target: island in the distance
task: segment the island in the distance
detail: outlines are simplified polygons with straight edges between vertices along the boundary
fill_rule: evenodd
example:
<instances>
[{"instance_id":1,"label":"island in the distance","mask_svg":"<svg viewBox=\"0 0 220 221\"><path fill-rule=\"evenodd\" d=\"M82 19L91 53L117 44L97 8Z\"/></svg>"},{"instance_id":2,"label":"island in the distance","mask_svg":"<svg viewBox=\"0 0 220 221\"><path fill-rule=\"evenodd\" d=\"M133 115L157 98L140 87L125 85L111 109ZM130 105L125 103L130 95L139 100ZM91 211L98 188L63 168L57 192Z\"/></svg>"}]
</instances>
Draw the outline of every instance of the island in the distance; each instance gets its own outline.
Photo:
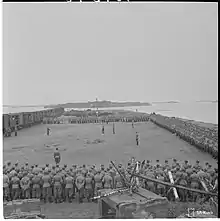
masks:
<instances>
[{"instance_id":1,"label":"island in the distance","mask_svg":"<svg viewBox=\"0 0 220 221\"><path fill-rule=\"evenodd\" d=\"M151 106L151 103L145 102L114 102L103 100L105 101L92 101L76 103L56 104L58 105L47 105L43 107L48 108L54 108L58 107L69 108L103 108L116 107L120 107L137 106Z\"/></svg>"}]
</instances>

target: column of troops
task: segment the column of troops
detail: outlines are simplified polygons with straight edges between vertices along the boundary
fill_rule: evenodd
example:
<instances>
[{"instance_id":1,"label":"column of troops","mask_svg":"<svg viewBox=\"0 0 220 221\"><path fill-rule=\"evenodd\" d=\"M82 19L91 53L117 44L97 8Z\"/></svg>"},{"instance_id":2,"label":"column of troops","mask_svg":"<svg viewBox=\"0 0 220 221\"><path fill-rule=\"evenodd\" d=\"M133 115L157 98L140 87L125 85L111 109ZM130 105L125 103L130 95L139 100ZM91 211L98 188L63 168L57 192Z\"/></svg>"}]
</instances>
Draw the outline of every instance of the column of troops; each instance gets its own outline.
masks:
<instances>
[{"instance_id":1,"label":"column of troops","mask_svg":"<svg viewBox=\"0 0 220 221\"><path fill-rule=\"evenodd\" d=\"M218 157L218 127L209 128L204 126L201 126L195 123L179 119L180 118L171 117L167 117L160 115L153 114L150 116L150 120L157 125L169 131L177 136L182 139L201 150L201 151L209 153L213 158L217 159Z\"/></svg>"},{"instance_id":2,"label":"column of troops","mask_svg":"<svg viewBox=\"0 0 220 221\"><path fill-rule=\"evenodd\" d=\"M98 190L103 189L115 189L124 187L123 180L118 172L111 165L107 166L102 165L98 169L96 165L89 166L85 165L75 165L69 166L65 165L61 166L61 165L52 166L47 164L41 168L37 165L29 165L28 162L24 165L19 165L17 162L13 165L9 162L3 166L3 191L4 201L8 201L20 199L26 199L37 198L45 202L53 202L58 203L66 201L72 203L70 202L76 201L80 203L84 201L84 200L91 201L92 197L97 195ZM162 165L158 159L154 165L148 160L142 162L139 172L143 175L152 178L157 179L161 181L170 182L168 174L168 170L172 172L175 183L187 187L195 189L204 189L200 181L201 179L206 180L211 192L216 192L218 188L218 169L212 167L207 161L203 167L198 160L194 165L190 164L187 160L182 163L178 162L175 158L170 164L167 159ZM150 181L143 180L139 180L141 187L160 195L165 196L170 200L175 200L174 193L167 188L167 186ZM180 200L185 202L191 201L195 202L204 197L202 194L181 189L177 189ZM128 162L126 166L119 164L118 167L120 172L125 176L129 177L135 165L134 160Z\"/></svg>"}]
</instances>

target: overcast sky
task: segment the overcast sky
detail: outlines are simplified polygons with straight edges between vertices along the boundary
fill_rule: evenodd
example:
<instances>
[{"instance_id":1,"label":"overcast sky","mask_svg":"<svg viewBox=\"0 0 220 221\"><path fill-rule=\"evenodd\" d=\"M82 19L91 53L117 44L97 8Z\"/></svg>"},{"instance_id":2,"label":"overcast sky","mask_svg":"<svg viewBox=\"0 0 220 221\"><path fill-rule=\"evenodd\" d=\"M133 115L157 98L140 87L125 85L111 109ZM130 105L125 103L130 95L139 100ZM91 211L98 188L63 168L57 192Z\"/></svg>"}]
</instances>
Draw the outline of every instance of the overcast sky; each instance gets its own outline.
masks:
<instances>
[{"instance_id":1,"label":"overcast sky","mask_svg":"<svg viewBox=\"0 0 220 221\"><path fill-rule=\"evenodd\" d=\"M3 82L4 86L3 97L4 104L24 105L35 104L46 104L93 100L100 99L119 101L154 101L177 100L182 101L208 99L217 99L217 3L188 3L170 3L95 4L84 4L70 3L56 4L52 3L44 4L11 4L3 3L3 59Z\"/></svg>"}]
</instances>

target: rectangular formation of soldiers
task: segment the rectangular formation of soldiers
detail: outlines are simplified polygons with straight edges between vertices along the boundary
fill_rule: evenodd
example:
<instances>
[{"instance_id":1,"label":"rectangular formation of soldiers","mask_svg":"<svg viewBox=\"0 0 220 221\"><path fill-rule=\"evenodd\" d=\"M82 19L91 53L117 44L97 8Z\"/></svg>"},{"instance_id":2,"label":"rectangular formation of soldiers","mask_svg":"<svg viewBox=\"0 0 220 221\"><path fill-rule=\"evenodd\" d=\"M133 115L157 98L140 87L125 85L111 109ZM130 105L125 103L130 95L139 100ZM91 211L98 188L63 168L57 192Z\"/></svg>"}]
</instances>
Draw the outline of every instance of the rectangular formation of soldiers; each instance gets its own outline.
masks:
<instances>
[{"instance_id":1,"label":"rectangular formation of soldiers","mask_svg":"<svg viewBox=\"0 0 220 221\"><path fill-rule=\"evenodd\" d=\"M218 127L214 128L203 127L192 122L182 120L178 118L172 117L167 117L157 114L151 114L150 119L153 122L157 125L169 131L194 146L201 150L201 151L209 153L213 158L217 159L218 157Z\"/></svg>"},{"instance_id":2,"label":"rectangular formation of soldiers","mask_svg":"<svg viewBox=\"0 0 220 221\"><path fill-rule=\"evenodd\" d=\"M41 168L37 165L31 166L27 163L23 166L16 163L13 165L9 162L3 166L3 193L4 201L8 201L20 199L26 199L35 198L43 200L45 203L50 202L60 203L65 201L68 202L78 201L80 204L85 199L90 202L94 196L97 196L99 189L115 189L124 187L124 182L120 175L114 169L111 164L107 168L102 165L99 169L95 165L91 166L82 165L82 166L73 165L69 168L67 165L61 166L58 164L55 166L51 166L47 164ZM158 159L156 164L152 165L149 160L142 162L140 170L140 173L146 176L163 181L169 182L168 171L172 172L175 183L180 185L197 189L202 189L200 179L205 179L211 189L210 191L217 191L218 170L207 163L202 167L198 160L195 165L190 165L188 161L186 161L181 165L175 158L171 164L166 160L162 166ZM175 200L173 192L168 190L166 186L164 185L153 182L139 179L140 186L160 195L168 197L169 200ZM196 201L203 196L198 193L177 189L181 201ZM130 174L133 170L135 163L132 159L124 168L121 163L117 166L120 172L129 179Z\"/></svg>"}]
</instances>

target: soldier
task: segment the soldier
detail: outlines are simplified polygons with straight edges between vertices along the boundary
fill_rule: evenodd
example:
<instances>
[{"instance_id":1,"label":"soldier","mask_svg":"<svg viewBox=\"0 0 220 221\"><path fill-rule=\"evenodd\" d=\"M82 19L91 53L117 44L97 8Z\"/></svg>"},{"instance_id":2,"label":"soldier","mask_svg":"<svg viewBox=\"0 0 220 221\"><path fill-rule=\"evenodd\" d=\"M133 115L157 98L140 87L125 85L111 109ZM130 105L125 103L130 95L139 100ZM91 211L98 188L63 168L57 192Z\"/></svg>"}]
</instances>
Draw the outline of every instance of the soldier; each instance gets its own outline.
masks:
<instances>
[{"instance_id":1,"label":"soldier","mask_svg":"<svg viewBox=\"0 0 220 221\"><path fill-rule=\"evenodd\" d=\"M115 189L120 188L124 187L123 186L123 182L121 177L119 173L117 172L116 171L115 182L114 180L115 187L114 185Z\"/></svg>"},{"instance_id":2,"label":"soldier","mask_svg":"<svg viewBox=\"0 0 220 221\"><path fill-rule=\"evenodd\" d=\"M96 197L97 195L98 190L102 189L103 188L102 179L103 178L100 172L101 171L97 171L96 175L94 177L95 186L95 190L94 190Z\"/></svg>"},{"instance_id":3,"label":"soldier","mask_svg":"<svg viewBox=\"0 0 220 221\"><path fill-rule=\"evenodd\" d=\"M150 160L147 160L145 166L145 170L148 170L153 169L153 165L152 167Z\"/></svg>"},{"instance_id":4,"label":"soldier","mask_svg":"<svg viewBox=\"0 0 220 221\"><path fill-rule=\"evenodd\" d=\"M209 163L207 162L205 162L204 171L207 172L209 167Z\"/></svg>"},{"instance_id":5,"label":"soldier","mask_svg":"<svg viewBox=\"0 0 220 221\"><path fill-rule=\"evenodd\" d=\"M32 180L32 185L33 183L32 190L32 198L35 198L40 199L41 195L41 186L42 182L41 177L42 179L41 174L40 176L38 172L35 172L34 176Z\"/></svg>"},{"instance_id":6,"label":"soldier","mask_svg":"<svg viewBox=\"0 0 220 221\"><path fill-rule=\"evenodd\" d=\"M14 167L12 167L10 172L9 173L9 178L13 177L16 173L17 175L17 172L16 172Z\"/></svg>"},{"instance_id":7,"label":"soldier","mask_svg":"<svg viewBox=\"0 0 220 221\"><path fill-rule=\"evenodd\" d=\"M30 179L27 175L27 173L22 174L24 175L20 182L20 184L22 192L22 198L25 199L29 199L30 197L30 187L31 183Z\"/></svg>"},{"instance_id":8,"label":"soldier","mask_svg":"<svg viewBox=\"0 0 220 221\"><path fill-rule=\"evenodd\" d=\"M76 186L78 194L79 199L79 203L82 203L83 201L84 193L85 177L81 174L79 174L76 179Z\"/></svg>"},{"instance_id":9,"label":"soldier","mask_svg":"<svg viewBox=\"0 0 220 221\"><path fill-rule=\"evenodd\" d=\"M42 175L42 179L43 193L42 191L43 198L45 203L49 201L51 197L51 182L52 184L51 180L51 176L49 174L48 170L45 170L44 173L43 177Z\"/></svg>"},{"instance_id":10,"label":"soldier","mask_svg":"<svg viewBox=\"0 0 220 221\"><path fill-rule=\"evenodd\" d=\"M192 165L189 165L187 169L186 168L187 177L190 177L193 173Z\"/></svg>"},{"instance_id":11,"label":"soldier","mask_svg":"<svg viewBox=\"0 0 220 221\"><path fill-rule=\"evenodd\" d=\"M165 196L165 194L166 186L162 184L158 183L157 186L157 194L162 195L160 196ZM164 177L162 173L158 173L157 178L159 180L164 182L164 180L165 182Z\"/></svg>"},{"instance_id":12,"label":"soldier","mask_svg":"<svg viewBox=\"0 0 220 221\"><path fill-rule=\"evenodd\" d=\"M113 134L115 134L115 125L113 121Z\"/></svg>"},{"instance_id":13,"label":"soldier","mask_svg":"<svg viewBox=\"0 0 220 221\"><path fill-rule=\"evenodd\" d=\"M56 165L58 165L60 163L61 157L60 153L58 149L57 147L54 153L54 157Z\"/></svg>"},{"instance_id":14,"label":"soldier","mask_svg":"<svg viewBox=\"0 0 220 221\"><path fill-rule=\"evenodd\" d=\"M177 161L174 157L172 165L172 169L176 168L177 166Z\"/></svg>"},{"instance_id":15,"label":"soldier","mask_svg":"<svg viewBox=\"0 0 220 221\"><path fill-rule=\"evenodd\" d=\"M12 200L17 200L19 197L20 192L20 188L19 183L20 185L20 180L17 176L17 173L15 173L11 179L12 189Z\"/></svg>"},{"instance_id":16,"label":"soldier","mask_svg":"<svg viewBox=\"0 0 220 221\"><path fill-rule=\"evenodd\" d=\"M198 171L202 168L201 167L199 160L197 160L195 165L192 167L196 169L196 171Z\"/></svg>"},{"instance_id":17,"label":"soldier","mask_svg":"<svg viewBox=\"0 0 220 221\"><path fill-rule=\"evenodd\" d=\"M104 135L105 129L104 128L104 124L102 127L102 135Z\"/></svg>"},{"instance_id":18,"label":"soldier","mask_svg":"<svg viewBox=\"0 0 220 221\"><path fill-rule=\"evenodd\" d=\"M112 178L109 173L109 172L105 174L102 180L103 184L104 184L104 188L107 189L112 189L113 187L113 182Z\"/></svg>"},{"instance_id":19,"label":"soldier","mask_svg":"<svg viewBox=\"0 0 220 221\"><path fill-rule=\"evenodd\" d=\"M88 172L88 170L85 164L83 164L82 168L82 172L85 174L89 173Z\"/></svg>"},{"instance_id":20,"label":"soldier","mask_svg":"<svg viewBox=\"0 0 220 221\"><path fill-rule=\"evenodd\" d=\"M66 202L69 201L67 202L72 202L73 195L74 179L70 174L67 174L65 178L65 192Z\"/></svg>"},{"instance_id":21,"label":"soldier","mask_svg":"<svg viewBox=\"0 0 220 221\"><path fill-rule=\"evenodd\" d=\"M10 192L9 185L10 183L9 178L6 173L4 173L3 178L3 201L7 200L8 202L10 199Z\"/></svg>"},{"instance_id":22,"label":"soldier","mask_svg":"<svg viewBox=\"0 0 220 221\"><path fill-rule=\"evenodd\" d=\"M162 170L168 170L166 171L171 170L171 168L169 164L168 160L165 160L165 162L162 168L164 169Z\"/></svg>"},{"instance_id":23,"label":"soldier","mask_svg":"<svg viewBox=\"0 0 220 221\"><path fill-rule=\"evenodd\" d=\"M134 120L132 118L132 128L134 128Z\"/></svg>"},{"instance_id":24,"label":"soldier","mask_svg":"<svg viewBox=\"0 0 220 221\"><path fill-rule=\"evenodd\" d=\"M39 173L41 169L38 167L38 164L36 164L32 171L34 173Z\"/></svg>"},{"instance_id":25,"label":"soldier","mask_svg":"<svg viewBox=\"0 0 220 221\"><path fill-rule=\"evenodd\" d=\"M159 161L160 160L156 160L156 165L154 167L155 171L156 170L162 167Z\"/></svg>"},{"instance_id":26,"label":"soldier","mask_svg":"<svg viewBox=\"0 0 220 221\"><path fill-rule=\"evenodd\" d=\"M58 171L53 178L53 190L55 203L61 203L62 187L63 182L62 178L61 171Z\"/></svg>"},{"instance_id":27,"label":"soldier","mask_svg":"<svg viewBox=\"0 0 220 221\"><path fill-rule=\"evenodd\" d=\"M155 193L156 191L155 187L155 183L149 180L147 180L146 183L146 189L148 189L150 191ZM148 170L150 171L147 171L146 175L151 178L154 178L155 180L155 174L153 170Z\"/></svg>"},{"instance_id":28,"label":"soldier","mask_svg":"<svg viewBox=\"0 0 220 221\"><path fill-rule=\"evenodd\" d=\"M92 173L88 172L90 173L87 173L85 180L85 197L87 198L88 202L90 202L90 198L93 197L94 193L93 195L94 180Z\"/></svg>"},{"instance_id":29,"label":"soldier","mask_svg":"<svg viewBox=\"0 0 220 221\"><path fill-rule=\"evenodd\" d=\"M19 161L16 162L14 167L16 171L19 169L18 162Z\"/></svg>"},{"instance_id":30,"label":"soldier","mask_svg":"<svg viewBox=\"0 0 220 221\"><path fill-rule=\"evenodd\" d=\"M186 180L187 176L187 174L183 172L177 177L177 180L175 180L175 184L180 185L186 187L187 187L188 184ZM178 194L180 198L180 199L182 202L186 202L187 196L187 191L183 189L178 189L177 192L178 190Z\"/></svg>"},{"instance_id":31,"label":"soldier","mask_svg":"<svg viewBox=\"0 0 220 221\"><path fill-rule=\"evenodd\" d=\"M6 165L6 170L9 171L11 170L12 166L10 161L8 161Z\"/></svg>"},{"instance_id":32,"label":"soldier","mask_svg":"<svg viewBox=\"0 0 220 221\"><path fill-rule=\"evenodd\" d=\"M47 136L51 135L50 134L50 130L51 130L48 126L47 129Z\"/></svg>"},{"instance_id":33,"label":"soldier","mask_svg":"<svg viewBox=\"0 0 220 221\"><path fill-rule=\"evenodd\" d=\"M200 184L198 176L196 173L196 168L195 170L194 168L193 173L190 177L190 188L195 189L200 189ZM196 202L199 195L199 194L195 192L191 192L193 193L190 193L190 197L192 197L192 201L195 202Z\"/></svg>"},{"instance_id":34,"label":"soldier","mask_svg":"<svg viewBox=\"0 0 220 221\"><path fill-rule=\"evenodd\" d=\"M182 168L186 169L185 170L189 168L189 164L188 160L185 160L182 166Z\"/></svg>"},{"instance_id":35,"label":"soldier","mask_svg":"<svg viewBox=\"0 0 220 221\"><path fill-rule=\"evenodd\" d=\"M28 162L26 162L24 168L25 171L29 171L29 166Z\"/></svg>"},{"instance_id":36,"label":"soldier","mask_svg":"<svg viewBox=\"0 0 220 221\"><path fill-rule=\"evenodd\" d=\"M138 147L140 142L139 141L139 135L137 131L136 133L136 144Z\"/></svg>"}]
</instances>

